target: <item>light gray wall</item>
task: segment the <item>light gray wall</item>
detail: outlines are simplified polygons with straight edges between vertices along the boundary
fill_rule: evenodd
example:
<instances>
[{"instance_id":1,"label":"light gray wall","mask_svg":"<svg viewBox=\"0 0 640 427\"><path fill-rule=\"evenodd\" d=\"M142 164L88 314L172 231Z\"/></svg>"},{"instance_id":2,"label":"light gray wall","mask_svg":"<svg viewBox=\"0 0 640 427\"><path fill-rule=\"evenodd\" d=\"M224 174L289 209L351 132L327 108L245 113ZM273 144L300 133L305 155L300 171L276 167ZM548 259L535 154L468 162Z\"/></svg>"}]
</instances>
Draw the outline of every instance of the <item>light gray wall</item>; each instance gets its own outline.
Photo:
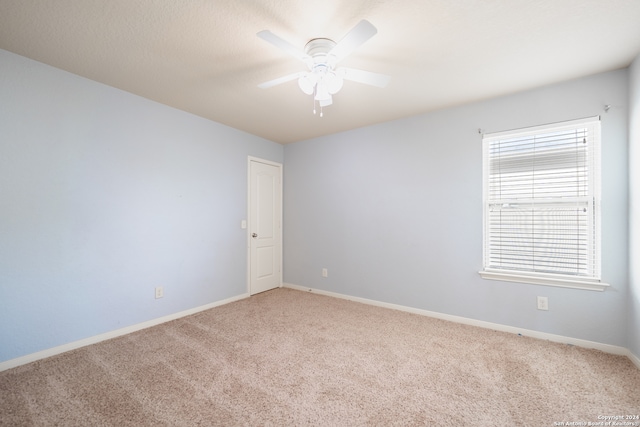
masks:
<instances>
[{"instance_id":1,"label":"light gray wall","mask_svg":"<svg viewBox=\"0 0 640 427\"><path fill-rule=\"evenodd\" d=\"M629 137L629 146L630 216L629 220L630 228L630 286L628 310L628 347L640 360L640 57L639 55L629 69L630 81L630 89L629 94L630 105L629 122L630 126Z\"/></svg>"},{"instance_id":2,"label":"light gray wall","mask_svg":"<svg viewBox=\"0 0 640 427\"><path fill-rule=\"evenodd\" d=\"M0 362L10 359L246 293L246 235L239 222L247 216L247 155L282 162L283 146L0 50ZM153 289L163 285L166 297L155 301Z\"/></svg>"},{"instance_id":3,"label":"light gray wall","mask_svg":"<svg viewBox=\"0 0 640 427\"><path fill-rule=\"evenodd\" d=\"M395 304L619 346L627 345L626 312L628 291L627 192L627 70L620 70L486 101L287 145L284 151L286 170L284 194L285 205L284 242L285 282ZM482 267L482 151L478 128L491 132L585 117L602 115L602 202L602 277L612 288L599 292L484 280L477 273ZM536 310L536 296L549 296L549 312ZM321 278L321 268L328 268L329 277ZM613 105L608 114L602 110L605 104Z\"/></svg>"}]
</instances>

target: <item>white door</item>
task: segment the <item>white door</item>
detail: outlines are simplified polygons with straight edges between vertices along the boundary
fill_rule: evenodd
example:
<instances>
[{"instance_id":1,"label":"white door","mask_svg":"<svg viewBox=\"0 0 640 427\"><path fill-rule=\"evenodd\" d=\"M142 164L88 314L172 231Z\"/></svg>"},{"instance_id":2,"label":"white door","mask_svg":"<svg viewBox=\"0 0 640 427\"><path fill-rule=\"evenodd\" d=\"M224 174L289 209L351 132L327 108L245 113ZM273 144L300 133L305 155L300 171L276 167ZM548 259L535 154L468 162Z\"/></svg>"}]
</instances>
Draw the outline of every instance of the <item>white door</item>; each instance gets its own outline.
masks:
<instances>
[{"instance_id":1,"label":"white door","mask_svg":"<svg viewBox=\"0 0 640 427\"><path fill-rule=\"evenodd\" d=\"M272 289L281 286L282 278L282 230L281 225L282 213L282 188L281 179L282 165L254 158L249 158L249 246L249 290L251 295Z\"/></svg>"}]
</instances>

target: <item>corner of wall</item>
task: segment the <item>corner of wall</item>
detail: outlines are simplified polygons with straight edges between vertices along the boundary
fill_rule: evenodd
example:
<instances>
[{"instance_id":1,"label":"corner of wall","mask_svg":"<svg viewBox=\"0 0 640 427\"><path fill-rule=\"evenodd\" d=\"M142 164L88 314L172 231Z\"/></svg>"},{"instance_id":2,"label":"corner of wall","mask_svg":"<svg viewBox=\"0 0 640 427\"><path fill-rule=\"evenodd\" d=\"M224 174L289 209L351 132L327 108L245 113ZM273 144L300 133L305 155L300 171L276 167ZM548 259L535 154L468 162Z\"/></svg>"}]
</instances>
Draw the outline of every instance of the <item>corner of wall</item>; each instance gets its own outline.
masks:
<instances>
[{"instance_id":1,"label":"corner of wall","mask_svg":"<svg viewBox=\"0 0 640 427\"><path fill-rule=\"evenodd\" d=\"M636 360L640 360L640 53L629 68L629 163L629 295L627 311L628 315L627 325L628 343L629 350Z\"/></svg>"}]
</instances>

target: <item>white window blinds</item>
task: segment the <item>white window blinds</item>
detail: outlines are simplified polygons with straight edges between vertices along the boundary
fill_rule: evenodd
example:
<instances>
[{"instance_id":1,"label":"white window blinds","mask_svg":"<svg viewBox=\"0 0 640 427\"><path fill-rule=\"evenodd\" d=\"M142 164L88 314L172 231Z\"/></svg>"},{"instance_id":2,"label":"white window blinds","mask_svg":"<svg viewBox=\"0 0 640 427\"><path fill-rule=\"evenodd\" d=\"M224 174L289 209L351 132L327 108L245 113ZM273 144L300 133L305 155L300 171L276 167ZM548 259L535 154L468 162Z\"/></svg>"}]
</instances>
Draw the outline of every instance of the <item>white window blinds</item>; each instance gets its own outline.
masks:
<instances>
[{"instance_id":1,"label":"white window blinds","mask_svg":"<svg viewBox=\"0 0 640 427\"><path fill-rule=\"evenodd\" d=\"M600 280L599 231L599 207L600 189L599 166L600 120L596 117L551 125L485 135L483 139L484 179L484 270L539 276L551 276Z\"/></svg>"}]
</instances>

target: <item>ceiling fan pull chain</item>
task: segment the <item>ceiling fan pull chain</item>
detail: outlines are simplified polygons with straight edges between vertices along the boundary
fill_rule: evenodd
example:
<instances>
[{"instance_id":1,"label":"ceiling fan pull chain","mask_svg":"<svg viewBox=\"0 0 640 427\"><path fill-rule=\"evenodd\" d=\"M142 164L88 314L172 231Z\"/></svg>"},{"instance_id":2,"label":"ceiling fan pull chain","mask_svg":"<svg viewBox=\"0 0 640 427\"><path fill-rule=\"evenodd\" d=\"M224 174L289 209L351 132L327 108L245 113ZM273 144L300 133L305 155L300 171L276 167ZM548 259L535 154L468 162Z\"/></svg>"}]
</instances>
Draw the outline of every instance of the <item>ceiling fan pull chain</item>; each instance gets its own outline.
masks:
<instances>
[{"instance_id":1,"label":"ceiling fan pull chain","mask_svg":"<svg viewBox=\"0 0 640 427\"><path fill-rule=\"evenodd\" d=\"M315 98L316 92L316 86L314 85L312 96L313 95L312 99L313 101L313 114L316 115L316 102Z\"/></svg>"},{"instance_id":2,"label":"ceiling fan pull chain","mask_svg":"<svg viewBox=\"0 0 640 427\"><path fill-rule=\"evenodd\" d=\"M314 87L313 106L313 113L315 116L317 112L316 107L316 92ZM318 100L318 104L320 105L320 117L323 117L323 105Z\"/></svg>"}]
</instances>

